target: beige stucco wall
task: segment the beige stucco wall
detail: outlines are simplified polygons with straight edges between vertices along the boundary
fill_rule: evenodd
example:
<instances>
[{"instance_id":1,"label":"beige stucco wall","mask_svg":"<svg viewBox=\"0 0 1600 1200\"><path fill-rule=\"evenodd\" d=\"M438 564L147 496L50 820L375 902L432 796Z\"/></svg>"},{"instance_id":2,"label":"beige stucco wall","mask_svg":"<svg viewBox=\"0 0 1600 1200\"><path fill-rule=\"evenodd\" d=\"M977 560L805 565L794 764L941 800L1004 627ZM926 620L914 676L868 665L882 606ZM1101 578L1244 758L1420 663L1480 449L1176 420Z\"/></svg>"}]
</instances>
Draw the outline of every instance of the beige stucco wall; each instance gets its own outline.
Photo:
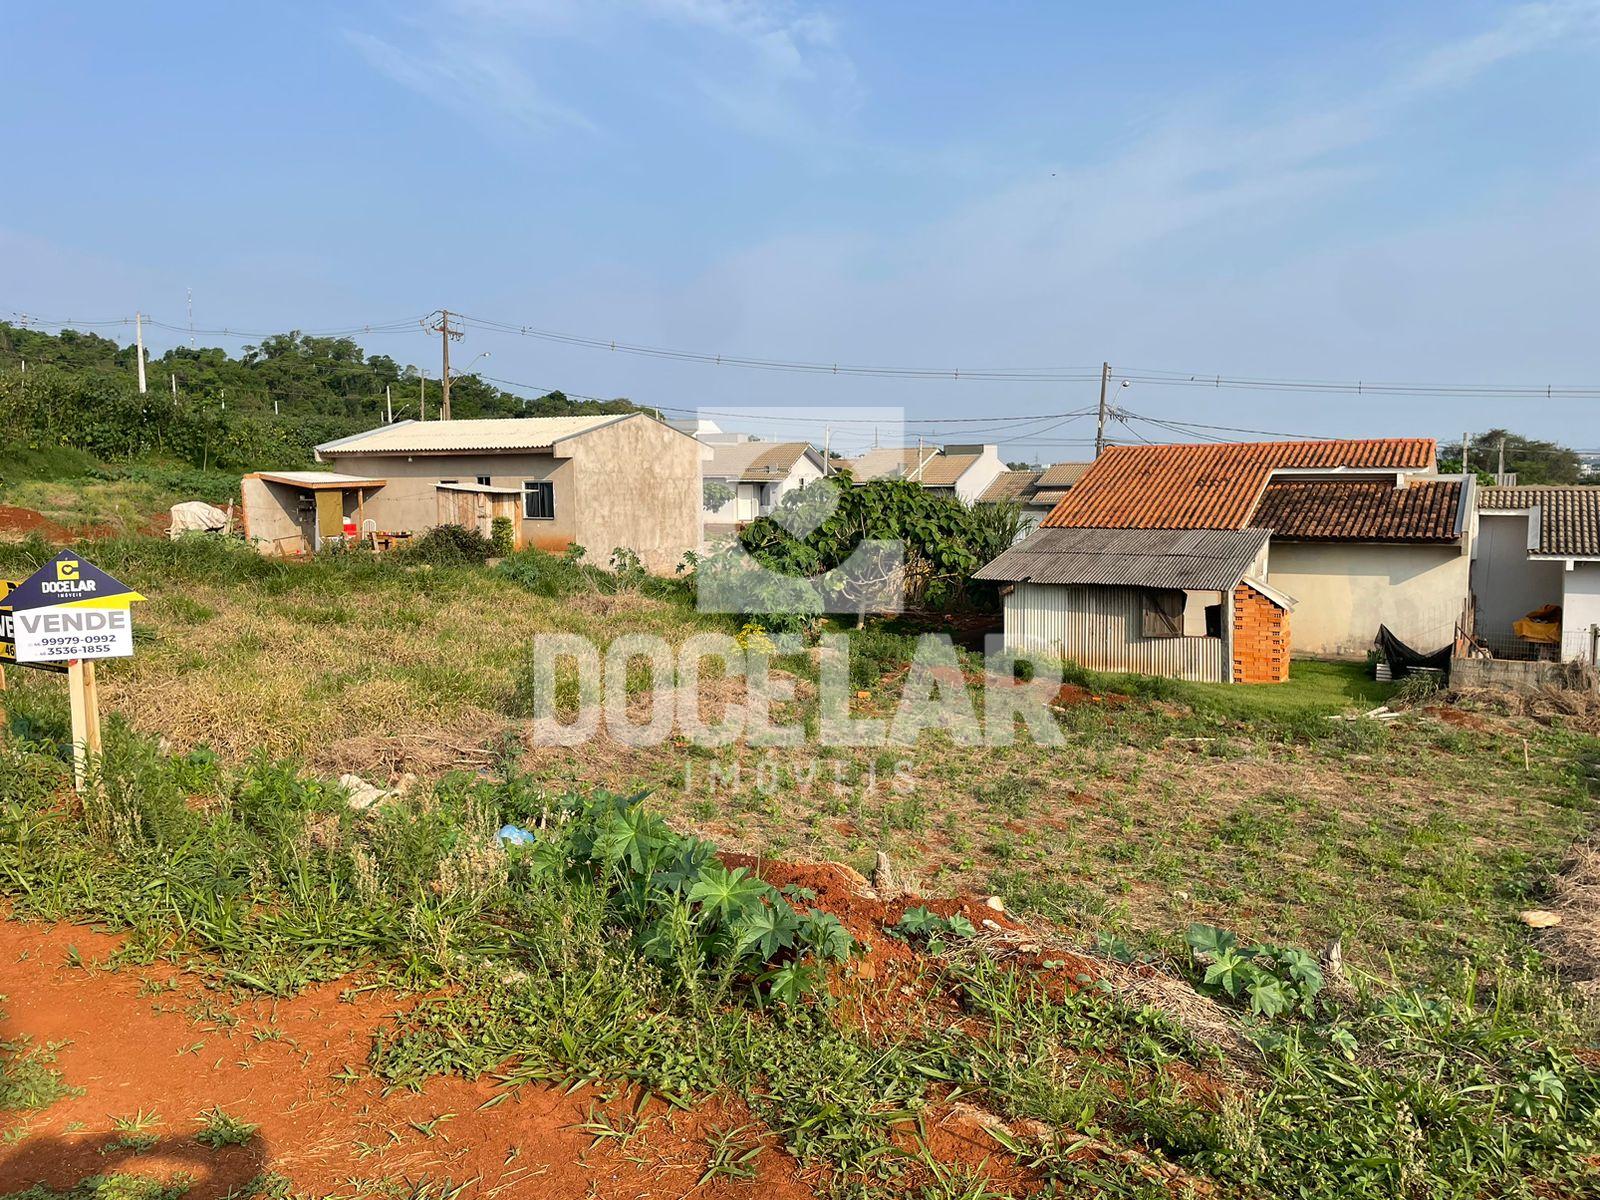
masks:
<instances>
[{"instance_id":1,"label":"beige stucco wall","mask_svg":"<svg viewBox=\"0 0 1600 1200\"><path fill-rule=\"evenodd\" d=\"M263 553L270 555L298 555L312 553L317 547L315 492L311 489L246 475L241 481L241 517L245 537ZM368 489L364 505L357 490L339 491L342 519L359 523L363 516L371 517L372 500L376 493Z\"/></svg>"},{"instance_id":2,"label":"beige stucco wall","mask_svg":"<svg viewBox=\"0 0 1600 1200\"><path fill-rule=\"evenodd\" d=\"M576 540L587 548L589 560L604 564L616 546L635 550L650 571L671 572L687 551L700 549L700 513L702 501L700 443L648 416L640 415L592 431L562 445L569 454L576 513Z\"/></svg>"},{"instance_id":3,"label":"beige stucco wall","mask_svg":"<svg viewBox=\"0 0 1600 1200\"><path fill-rule=\"evenodd\" d=\"M649 569L664 572L675 568L685 552L700 547L701 445L691 438L641 413L560 442L552 452L480 454L334 454L325 456L335 471L385 479L387 485L368 496L367 513L384 531L426 531L438 522L437 484L448 479L470 485L480 476L488 476L493 486L521 487L530 480L553 483L554 519L523 521L522 544L559 553L575 542L585 547L589 560L604 566L616 546L634 550Z\"/></svg>"},{"instance_id":4,"label":"beige stucco wall","mask_svg":"<svg viewBox=\"0 0 1600 1200\"><path fill-rule=\"evenodd\" d=\"M1452 641L1457 621L1463 614L1468 588L1470 560L1459 546L1441 546L1288 542L1272 540L1267 582L1297 600L1292 614L1291 645L1294 656L1361 657L1370 649L1380 623L1388 626L1397 636L1420 651L1432 651Z\"/></svg>"},{"instance_id":5,"label":"beige stucco wall","mask_svg":"<svg viewBox=\"0 0 1600 1200\"><path fill-rule=\"evenodd\" d=\"M438 483L449 480L471 485L481 475L490 477L492 485L521 488L528 481L552 481L555 507L554 520L526 520L523 524L523 545L560 552L576 539L578 511L574 493L577 475L571 460L544 453L444 455L329 455L330 465L339 472L385 479L385 486L369 495L365 509L381 531L422 533L438 523Z\"/></svg>"},{"instance_id":6,"label":"beige stucco wall","mask_svg":"<svg viewBox=\"0 0 1600 1200\"><path fill-rule=\"evenodd\" d=\"M303 527L296 514L297 491L277 485L271 485L254 476L245 476L241 481L241 518L246 538L266 554L300 554L310 551L310 521Z\"/></svg>"}]
</instances>

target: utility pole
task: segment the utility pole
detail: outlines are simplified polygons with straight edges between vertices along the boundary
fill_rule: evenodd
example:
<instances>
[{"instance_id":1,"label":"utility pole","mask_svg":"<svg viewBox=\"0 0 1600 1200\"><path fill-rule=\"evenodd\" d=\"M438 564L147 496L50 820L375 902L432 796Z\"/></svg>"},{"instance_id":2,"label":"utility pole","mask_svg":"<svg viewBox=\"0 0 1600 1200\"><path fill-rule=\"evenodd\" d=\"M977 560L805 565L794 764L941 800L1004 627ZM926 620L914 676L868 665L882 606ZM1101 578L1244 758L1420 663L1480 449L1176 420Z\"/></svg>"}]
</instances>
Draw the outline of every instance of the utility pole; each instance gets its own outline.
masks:
<instances>
[{"instance_id":1,"label":"utility pole","mask_svg":"<svg viewBox=\"0 0 1600 1200\"><path fill-rule=\"evenodd\" d=\"M823 472L825 477L830 474L830 464L829 449L831 438L831 425L825 425L825 433L823 451Z\"/></svg>"},{"instance_id":2,"label":"utility pole","mask_svg":"<svg viewBox=\"0 0 1600 1200\"><path fill-rule=\"evenodd\" d=\"M175 410L178 405L178 394L176 384L176 380L175 371L169 375L171 387L171 392Z\"/></svg>"},{"instance_id":3,"label":"utility pole","mask_svg":"<svg viewBox=\"0 0 1600 1200\"><path fill-rule=\"evenodd\" d=\"M1465 475L1470 473L1469 462L1469 433L1464 432L1462 436L1462 473Z\"/></svg>"},{"instance_id":4,"label":"utility pole","mask_svg":"<svg viewBox=\"0 0 1600 1200\"><path fill-rule=\"evenodd\" d=\"M386 423L393 423L392 394L390 385L386 385L385 391L386 399Z\"/></svg>"},{"instance_id":5,"label":"utility pole","mask_svg":"<svg viewBox=\"0 0 1600 1200\"><path fill-rule=\"evenodd\" d=\"M420 372L419 393L419 421L426 421L426 402L425 398L426 386L426 370L424 369Z\"/></svg>"},{"instance_id":6,"label":"utility pole","mask_svg":"<svg viewBox=\"0 0 1600 1200\"><path fill-rule=\"evenodd\" d=\"M1503 477L1505 473L1504 457L1505 447L1505 439L1503 435L1499 440L1498 453L1498 475Z\"/></svg>"},{"instance_id":7,"label":"utility pole","mask_svg":"<svg viewBox=\"0 0 1600 1200\"><path fill-rule=\"evenodd\" d=\"M138 386L140 394L147 394L145 354L142 336L142 313L136 313L136 351L138 366Z\"/></svg>"},{"instance_id":8,"label":"utility pole","mask_svg":"<svg viewBox=\"0 0 1600 1200\"><path fill-rule=\"evenodd\" d=\"M1105 425L1107 413L1107 394L1111 369L1108 362L1103 362L1103 366L1100 387L1098 410L1097 430L1095 442L1095 455L1096 459L1102 455L1105 445Z\"/></svg>"},{"instance_id":9,"label":"utility pole","mask_svg":"<svg viewBox=\"0 0 1600 1200\"><path fill-rule=\"evenodd\" d=\"M439 420L451 420L449 345L452 339L459 340L464 336L464 332L451 326L449 310L440 310L439 320L430 328L441 334L442 360L442 389Z\"/></svg>"}]
</instances>

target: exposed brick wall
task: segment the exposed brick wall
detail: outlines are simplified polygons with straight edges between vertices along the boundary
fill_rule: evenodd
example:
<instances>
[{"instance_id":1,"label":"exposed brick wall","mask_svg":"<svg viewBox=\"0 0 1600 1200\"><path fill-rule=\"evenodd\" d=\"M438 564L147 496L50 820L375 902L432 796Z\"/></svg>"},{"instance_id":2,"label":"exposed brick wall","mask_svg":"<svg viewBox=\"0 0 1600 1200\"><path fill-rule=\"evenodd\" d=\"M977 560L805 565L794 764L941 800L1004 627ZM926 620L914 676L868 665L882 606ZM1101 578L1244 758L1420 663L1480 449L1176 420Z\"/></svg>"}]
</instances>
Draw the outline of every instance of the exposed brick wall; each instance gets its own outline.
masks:
<instances>
[{"instance_id":1,"label":"exposed brick wall","mask_svg":"<svg viewBox=\"0 0 1600 1200\"><path fill-rule=\"evenodd\" d=\"M1289 675L1290 649L1289 614L1244 581L1236 587L1233 597L1232 677L1235 683L1263 683L1287 681Z\"/></svg>"}]
</instances>

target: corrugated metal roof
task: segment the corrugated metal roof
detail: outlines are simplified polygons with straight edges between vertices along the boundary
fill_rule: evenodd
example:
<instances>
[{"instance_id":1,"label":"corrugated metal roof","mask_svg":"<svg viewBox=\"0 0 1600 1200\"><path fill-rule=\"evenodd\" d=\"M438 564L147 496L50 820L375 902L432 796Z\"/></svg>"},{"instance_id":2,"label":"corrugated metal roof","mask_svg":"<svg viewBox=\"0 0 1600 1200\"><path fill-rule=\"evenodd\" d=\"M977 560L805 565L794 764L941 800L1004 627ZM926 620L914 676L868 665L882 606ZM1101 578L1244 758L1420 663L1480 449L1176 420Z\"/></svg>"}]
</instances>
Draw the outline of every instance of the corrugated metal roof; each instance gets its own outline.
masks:
<instances>
[{"instance_id":1,"label":"corrugated metal roof","mask_svg":"<svg viewBox=\"0 0 1600 1200\"><path fill-rule=\"evenodd\" d=\"M1270 537L1269 530L1165 529L1135 530L1091 528L1040 528L977 572L976 579L1047 584L1226 590L1233 588L1251 567Z\"/></svg>"},{"instance_id":2,"label":"corrugated metal roof","mask_svg":"<svg viewBox=\"0 0 1600 1200\"><path fill-rule=\"evenodd\" d=\"M1435 443L1432 438L1122 446L1107 448L1042 524L1047 527L1239 529L1246 527L1263 488L1274 470L1356 468L1410 470L1431 469L1435 463Z\"/></svg>"},{"instance_id":3,"label":"corrugated metal roof","mask_svg":"<svg viewBox=\"0 0 1600 1200\"><path fill-rule=\"evenodd\" d=\"M401 421L315 447L318 455L410 453L533 451L548 449L559 442L641 414L627 413L607 415L438 421Z\"/></svg>"},{"instance_id":4,"label":"corrugated metal roof","mask_svg":"<svg viewBox=\"0 0 1600 1200\"><path fill-rule=\"evenodd\" d=\"M1421 480L1398 488L1389 480L1354 479L1346 480L1275 479L1268 483L1250 521L1254 526L1271 529L1275 537L1294 540L1450 543L1459 539L1458 518L1466 487L1460 480Z\"/></svg>"},{"instance_id":5,"label":"corrugated metal roof","mask_svg":"<svg viewBox=\"0 0 1600 1200\"><path fill-rule=\"evenodd\" d=\"M1478 509L1483 510L1512 510L1540 508L1539 547L1531 553L1580 558L1600 558L1600 486L1523 486L1483 488L1478 493Z\"/></svg>"},{"instance_id":6,"label":"corrugated metal roof","mask_svg":"<svg viewBox=\"0 0 1600 1200\"><path fill-rule=\"evenodd\" d=\"M381 487L387 482L383 479L320 471L292 471L254 472L254 476L267 481L307 488L313 490L334 488Z\"/></svg>"},{"instance_id":7,"label":"corrugated metal roof","mask_svg":"<svg viewBox=\"0 0 1600 1200\"><path fill-rule=\"evenodd\" d=\"M521 495L523 489L511 486L485 485L475 483L469 484L457 482L444 482L436 485L437 490L474 494L503 495Z\"/></svg>"}]
</instances>

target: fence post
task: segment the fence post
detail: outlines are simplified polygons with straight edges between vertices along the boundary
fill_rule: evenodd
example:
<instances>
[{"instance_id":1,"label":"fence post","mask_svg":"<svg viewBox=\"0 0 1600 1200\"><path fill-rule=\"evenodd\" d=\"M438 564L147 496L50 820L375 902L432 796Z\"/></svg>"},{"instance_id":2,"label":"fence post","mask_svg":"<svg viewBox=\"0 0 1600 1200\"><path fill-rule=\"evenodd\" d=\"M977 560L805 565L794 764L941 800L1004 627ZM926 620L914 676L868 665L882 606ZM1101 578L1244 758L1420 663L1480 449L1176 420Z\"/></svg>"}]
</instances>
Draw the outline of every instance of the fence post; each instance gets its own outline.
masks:
<instances>
[{"instance_id":1,"label":"fence post","mask_svg":"<svg viewBox=\"0 0 1600 1200\"><path fill-rule=\"evenodd\" d=\"M1600 623L1590 625L1590 665L1595 666L1600 666Z\"/></svg>"}]
</instances>

